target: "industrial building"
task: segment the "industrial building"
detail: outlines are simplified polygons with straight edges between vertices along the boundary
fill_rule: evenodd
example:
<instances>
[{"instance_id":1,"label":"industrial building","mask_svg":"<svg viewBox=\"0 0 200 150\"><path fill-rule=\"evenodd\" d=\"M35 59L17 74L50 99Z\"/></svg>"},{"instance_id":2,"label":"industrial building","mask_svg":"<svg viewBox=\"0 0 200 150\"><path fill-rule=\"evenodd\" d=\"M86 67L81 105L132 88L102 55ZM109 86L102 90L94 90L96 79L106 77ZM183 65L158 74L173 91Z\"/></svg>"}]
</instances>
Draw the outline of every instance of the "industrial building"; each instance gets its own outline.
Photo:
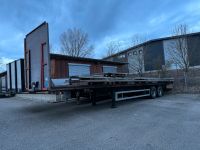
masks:
<instances>
[{"instance_id":1,"label":"industrial building","mask_svg":"<svg viewBox=\"0 0 200 150\"><path fill-rule=\"evenodd\" d=\"M37 90L46 90L51 88L52 84L56 84L59 82L63 81L72 76L84 76L101 75L104 73L122 73L122 66L126 63L120 62L115 62L103 60L88 58L75 57L58 54L50 54L49 49L49 38L48 23L44 22L32 31L26 35L24 42L25 66L25 80L26 90L32 90L32 84L37 87Z\"/></svg>"},{"instance_id":2,"label":"industrial building","mask_svg":"<svg viewBox=\"0 0 200 150\"><path fill-rule=\"evenodd\" d=\"M124 64L125 63L107 61L103 60L87 58L75 57L57 54L50 54L51 68L51 77L52 79L57 78L67 78L73 76L86 76L97 75L101 75L104 73L117 73L122 72L121 68Z\"/></svg>"},{"instance_id":3,"label":"industrial building","mask_svg":"<svg viewBox=\"0 0 200 150\"><path fill-rule=\"evenodd\" d=\"M7 64L6 66L7 74L7 90L14 93L19 93L24 91L25 90L24 77L24 59L18 59L20 60L16 60Z\"/></svg>"},{"instance_id":4,"label":"industrial building","mask_svg":"<svg viewBox=\"0 0 200 150\"><path fill-rule=\"evenodd\" d=\"M135 74L137 73L133 68L132 66L137 64L138 55L142 55L143 63L142 62L143 68L142 67L143 71L144 72L154 71L162 69L167 63L170 59L170 57L168 53L169 48L173 48L176 46L173 46L176 42L177 39L182 38L186 39L185 42L187 48L187 52L188 54L190 67L195 67L200 66L200 58L199 60L200 54L200 44L199 46L200 40L200 32L196 33L193 33L184 35L168 37L151 40L138 45L132 47L120 52L108 57L107 57L102 60L112 61L116 61L125 62L128 64L124 66L124 70L128 73L132 73ZM169 69L179 69L177 65L172 63Z\"/></svg>"}]
</instances>

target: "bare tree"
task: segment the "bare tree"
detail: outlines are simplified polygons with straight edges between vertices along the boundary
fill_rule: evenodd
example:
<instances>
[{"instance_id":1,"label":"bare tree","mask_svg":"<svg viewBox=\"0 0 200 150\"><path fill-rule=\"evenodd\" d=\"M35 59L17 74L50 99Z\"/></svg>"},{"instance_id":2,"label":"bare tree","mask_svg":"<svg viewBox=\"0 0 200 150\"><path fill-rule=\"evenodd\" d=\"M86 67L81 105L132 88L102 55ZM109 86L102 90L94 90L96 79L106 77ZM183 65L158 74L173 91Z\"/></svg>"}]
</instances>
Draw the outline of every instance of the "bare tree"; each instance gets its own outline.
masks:
<instances>
[{"instance_id":1,"label":"bare tree","mask_svg":"<svg viewBox=\"0 0 200 150\"><path fill-rule=\"evenodd\" d=\"M172 33L173 33L174 36L179 36L172 42L171 43L168 48L168 53L172 62L178 66L179 68L183 70L184 74L184 82L186 90L187 90L187 77L189 70L189 59L188 52L187 39L187 35L185 35L189 33L189 31L188 26L184 24L179 24L181 25L178 25L174 28Z\"/></svg>"},{"instance_id":2,"label":"bare tree","mask_svg":"<svg viewBox=\"0 0 200 150\"><path fill-rule=\"evenodd\" d=\"M73 28L74 29L69 29L65 32L61 34L60 38L61 46L62 53L66 55L77 57L88 57L92 54L93 50L93 46L89 44L88 34L82 31L81 29Z\"/></svg>"},{"instance_id":3,"label":"bare tree","mask_svg":"<svg viewBox=\"0 0 200 150\"><path fill-rule=\"evenodd\" d=\"M112 41L108 42L106 46L107 46L106 56L104 57L112 56L114 54L118 53L120 50L121 45L119 41Z\"/></svg>"},{"instance_id":4,"label":"bare tree","mask_svg":"<svg viewBox=\"0 0 200 150\"><path fill-rule=\"evenodd\" d=\"M166 60L165 63L166 64L162 66L162 70L164 73L165 75L167 72L171 67L173 63L171 60Z\"/></svg>"},{"instance_id":5,"label":"bare tree","mask_svg":"<svg viewBox=\"0 0 200 150\"><path fill-rule=\"evenodd\" d=\"M149 39L147 37L139 34L136 34L132 36L131 39L131 45L129 46L134 46L138 45L147 41Z\"/></svg>"},{"instance_id":6,"label":"bare tree","mask_svg":"<svg viewBox=\"0 0 200 150\"><path fill-rule=\"evenodd\" d=\"M0 71L4 70L3 69L3 62L1 57L0 59Z\"/></svg>"},{"instance_id":7,"label":"bare tree","mask_svg":"<svg viewBox=\"0 0 200 150\"><path fill-rule=\"evenodd\" d=\"M132 71L133 72L137 73L140 77L143 75L144 71L144 54L145 56L144 51L144 46L138 49L134 50L128 54L129 64L129 66ZM140 44L146 41L148 39L138 34L135 34L131 39L131 46L139 45Z\"/></svg>"},{"instance_id":8,"label":"bare tree","mask_svg":"<svg viewBox=\"0 0 200 150\"><path fill-rule=\"evenodd\" d=\"M131 38L125 39L120 40L122 41L111 41L107 43L107 48L106 55L107 57L117 53L124 49L126 49L133 46L140 44L146 41L147 41L147 40L146 36L143 36L139 34L137 34L133 35Z\"/></svg>"},{"instance_id":9,"label":"bare tree","mask_svg":"<svg viewBox=\"0 0 200 150\"><path fill-rule=\"evenodd\" d=\"M60 51L53 46L53 44L50 44L49 47L50 53L56 54L60 54Z\"/></svg>"},{"instance_id":10,"label":"bare tree","mask_svg":"<svg viewBox=\"0 0 200 150\"><path fill-rule=\"evenodd\" d=\"M155 62L155 68L156 66L155 70L157 70L158 76L161 77L166 77L168 72L172 65L172 61L170 60L166 60L164 66L163 63L163 59L161 56L159 57L158 58Z\"/></svg>"},{"instance_id":11,"label":"bare tree","mask_svg":"<svg viewBox=\"0 0 200 150\"><path fill-rule=\"evenodd\" d=\"M128 57L129 61L129 67L131 71L132 69L132 73L134 73L139 74L137 75L141 77L143 75L144 71L144 54L142 49L137 49L139 50L135 50L131 52L130 51L128 55L129 59Z\"/></svg>"}]
</instances>

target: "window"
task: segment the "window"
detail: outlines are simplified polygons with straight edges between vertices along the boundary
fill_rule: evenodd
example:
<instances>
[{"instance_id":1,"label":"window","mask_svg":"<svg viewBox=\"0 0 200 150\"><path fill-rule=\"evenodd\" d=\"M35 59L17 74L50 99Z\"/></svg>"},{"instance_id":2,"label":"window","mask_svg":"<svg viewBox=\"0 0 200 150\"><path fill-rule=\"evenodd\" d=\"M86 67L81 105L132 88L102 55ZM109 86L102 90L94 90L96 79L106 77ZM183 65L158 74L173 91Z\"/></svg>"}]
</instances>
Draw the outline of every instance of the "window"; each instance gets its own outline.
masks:
<instances>
[{"instance_id":1,"label":"window","mask_svg":"<svg viewBox=\"0 0 200 150\"><path fill-rule=\"evenodd\" d=\"M132 56L132 55L131 51L129 54L128 52L128 56Z\"/></svg>"},{"instance_id":2,"label":"window","mask_svg":"<svg viewBox=\"0 0 200 150\"><path fill-rule=\"evenodd\" d=\"M137 51L135 51L134 50L133 55L137 55Z\"/></svg>"},{"instance_id":3,"label":"window","mask_svg":"<svg viewBox=\"0 0 200 150\"><path fill-rule=\"evenodd\" d=\"M142 50L139 50L139 54L142 54Z\"/></svg>"},{"instance_id":4,"label":"window","mask_svg":"<svg viewBox=\"0 0 200 150\"><path fill-rule=\"evenodd\" d=\"M121 54L123 55L119 55L118 58L125 58L125 54Z\"/></svg>"}]
</instances>

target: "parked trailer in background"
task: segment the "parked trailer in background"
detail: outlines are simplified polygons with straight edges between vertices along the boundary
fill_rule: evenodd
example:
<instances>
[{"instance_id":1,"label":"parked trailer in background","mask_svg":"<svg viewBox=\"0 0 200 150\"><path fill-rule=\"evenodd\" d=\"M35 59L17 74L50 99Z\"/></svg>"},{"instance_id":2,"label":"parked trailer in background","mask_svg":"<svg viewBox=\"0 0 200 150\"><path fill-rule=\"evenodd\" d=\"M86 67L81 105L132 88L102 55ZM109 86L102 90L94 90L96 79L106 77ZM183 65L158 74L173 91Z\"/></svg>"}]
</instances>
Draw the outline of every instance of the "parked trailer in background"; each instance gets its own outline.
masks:
<instances>
[{"instance_id":1,"label":"parked trailer in background","mask_svg":"<svg viewBox=\"0 0 200 150\"><path fill-rule=\"evenodd\" d=\"M16 61L16 69L17 77L16 78L17 82L16 86L17 92L18 93L24 92L25 88L25 81L24 77L25 79L24 74L24 59L20 59Z\"/></svg>"},{"instance_id":2,"label":"parked trailer in background","mask_svg":"<svg viewBox=\"0 0 200 150\"><path fill-rule=\"evenodd\" d=\"M4 96L6 94L7 90L7 72L6 71L1 73L0 74L0 96Z\"/></svg>"},{"instance_id":3,"label":"parked trailer in background","mask_svg":"<svg viewBox=\"0 0 200 150\"><path fill-rule=\"evenodd\" d=\"M20 60L16 60L6 65L7 75L7 92L10 93L18 93L23 92L25 88L24 75L24 59L18 59Z\"/></svg>"}]
</instances>

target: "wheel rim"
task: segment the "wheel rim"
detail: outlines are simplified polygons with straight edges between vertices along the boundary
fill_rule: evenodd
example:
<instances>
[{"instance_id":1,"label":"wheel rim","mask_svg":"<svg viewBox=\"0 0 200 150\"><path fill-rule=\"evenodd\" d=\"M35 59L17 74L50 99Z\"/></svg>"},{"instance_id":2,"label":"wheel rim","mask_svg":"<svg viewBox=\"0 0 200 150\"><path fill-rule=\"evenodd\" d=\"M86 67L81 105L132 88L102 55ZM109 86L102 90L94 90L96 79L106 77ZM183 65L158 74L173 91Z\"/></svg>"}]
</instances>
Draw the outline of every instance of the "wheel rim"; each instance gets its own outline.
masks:
<instances>
[{"instance_id":1,"label":"wheel rim","mask_svg":"<svg viewBox=\"0 0 200 150\"><path fill-rule=\"evenodd\" d=\"M151 89L151 97L154 98L156 97L156 88L154 87L152 88Z\"/></svg>"},{"instance_id":2,"label":"wheel rim","mask_svg":"<svg viewBox=\"0 0 200 150\"><path fill-rule=\"evenodd\" d=\"M159 87L158 90L158 95L159 97L163 96L163 92L162 87Z\"/></svg>"},{"instance_id":3,"label":"wheel rim","mask_svg":"<svg viewBox=\"0 0 200 150\"><path fill-rule=\"evenodd\" d=\"M154 97L156 96L155 90L152 90L152 95L151 93L152 97Z\"/></svg>"}]
</instances>

